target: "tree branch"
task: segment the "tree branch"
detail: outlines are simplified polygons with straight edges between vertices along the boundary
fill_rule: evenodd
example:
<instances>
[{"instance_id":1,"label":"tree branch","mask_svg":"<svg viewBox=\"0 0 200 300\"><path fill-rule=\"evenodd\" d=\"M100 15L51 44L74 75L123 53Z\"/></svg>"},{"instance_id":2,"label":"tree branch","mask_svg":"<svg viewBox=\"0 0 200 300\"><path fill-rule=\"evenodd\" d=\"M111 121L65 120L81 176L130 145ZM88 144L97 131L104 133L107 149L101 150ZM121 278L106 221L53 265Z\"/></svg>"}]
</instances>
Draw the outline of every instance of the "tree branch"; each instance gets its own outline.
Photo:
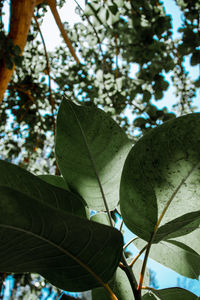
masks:
<instances>
[{"instance_id":1,"label":"tree branch","mask_svg":"<svg viewBox=\"0 0 200 300\"><path fill-rule=\"evenodd\" d=\"M35 5L35 0L12 0L10 6L10 18L9 31L8 38L12 39L13 40L13 44L19 46L21 50L21 54L22 54L25 46L33 14ZM14 71L15 67L14 65L11 70L6 67L6 65L5 60L2 60L0 67L0 103L3 99L3 96L7 88L9 82Z\"/></svg>"},{"instance_id":2,"label":"tree branch","mask_svg":"<svg viewBox=\"0 0 200 300\"><path fill-rule=\"evenodd\" d=\"M40 34L44 50L45 54L46 62L46 69L48 77L49 93L49 100L50 102L52 115L53 129L54 138L55 138L56 130L54 114L54 100L52 96L51 81L50 71L50 67L48 55L44 38L42 33L36 16L35 15L33 16L37 26L38 30Z\"/></svg>"},{"instance_id":3,"label":"tree branch","mask_svg":"<svg viewBox=\"0 0 200 300\"><path fill-rule=\"evenodd\" d=\"M48 3L55 20L58 27L71 53L75 60L76 60L77 64L80 64L80 62L72 46L71 42L68 37L66 32L62 23L56 7L56 1L54 0L48 0Z\"/></svg>"}]
</instances>

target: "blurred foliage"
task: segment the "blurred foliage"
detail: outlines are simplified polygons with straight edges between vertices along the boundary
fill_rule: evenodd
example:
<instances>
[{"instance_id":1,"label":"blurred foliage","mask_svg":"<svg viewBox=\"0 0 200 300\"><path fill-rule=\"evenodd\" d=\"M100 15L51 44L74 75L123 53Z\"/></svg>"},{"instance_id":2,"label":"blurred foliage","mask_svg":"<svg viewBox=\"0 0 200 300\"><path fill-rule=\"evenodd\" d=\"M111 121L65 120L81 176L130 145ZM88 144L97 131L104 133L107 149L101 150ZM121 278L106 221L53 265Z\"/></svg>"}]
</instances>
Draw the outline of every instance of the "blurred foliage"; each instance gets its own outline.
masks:
<instances>
[{"instance_id":1,"label":"blurred foliage","mask_svg":"<svg viewBox=\"0 0 200 300\"><path fill-rule=\"evenodd\" d=\"M199 64L199 48L200 44L199 31L199 1L175 1L183 12L183 20L180 28L181 38L173 40L171 21L171 16L166 15L162 2L155 0L130 1L126 0L106 1L93 0L87 4L84 12L77 2L76 12L81 15L83 21L77 24L72 28L65 22L65 27L75 49L81 61L80 66L76 63L63 42L52 52L48 54L50 68L51 92L48 83L47 61L38 28L33 20L29 34L26 47L22 57L19 56L19 49L8 39L1 20L0 58L6 55L8 63L6 67L11 67L14 61L17 65L15 73L10 83L1 108L1 119L0 136L2 140L1 147L1 154L2 158L14 161L36 173L47 172L55 173L56 169L52 151L54 143L56 113L63 96L86 105L96 105L102 108L114 118L129 134L133 141L145 132L169 119L194 110L192 103L196 94L195 90L199 84L199 79L192 81L184 65L184 58L189 55L191 66ZM174 104L174 112L169 112L167 108L159 109L155 106L155 101L163 99L165 92L171 84L175 87L177 100ZM39 24L41 24L47 10L47 4L45 3L38 5L35 11ZM127 108L134 119L133 123L129 121L126 114ZM67 1L56 1L60 7ZM172 82L167 81L166 77L169 72Z\"/></svg>"},{"instance_id":2,"label":"blurred foliage","mask_svg":"<svg viewBox=\"0 0 200 300\"><path fill-rule=\"evenodd\" d=\"M0 143L1 158L14 162L28 169L36 174L47 173L55 174L57 170L54 155L55 121L60 102L65 96L75 102L90 106L94 105L102 108L116 120L129 135L133 142L146 132L168 120L177 116L194 111L193 100L196 95L196 90L200 84L200 78L192 80L184 64L185 58L189 57L191 66L197 66L200 62L200 40L199 17L200 5L199 0L175 0L182 13L182 22L179 29L180 39L173 39L171 16L166 14L162 1L154 0L131 1L127 0L88 1L84 10L77 4L76 12L82 17L82 22L75 24L72 29L67 22L65 27L74 48L82 64L77 65L63 41L53 52L47 52L50 66L50 76L48 76L48 64L43 45L36 23L32 22L25 50L21 57L20 50L8 37L4 27L2 16L2 10L5 0L0 0L0 64L2 57L6 58L7 69L16 64L16 69L0 108L1 118L0 131L1 145ZM172 112L167 110L166 105L161 109L156 108L155 101L161 101L170 85L175 87L176 97ZM35 8L35 13L40 26L47 11L47 3L45 2ZM31 275L20 275L20 289L28 282L29 289L33 287ZM61 8L67 0L59 0L56 4ZM127 108L133 117L133 123L127 116ZM35 287L36 296L41 291L41 287Z\"/></svg>"}]
</instances>

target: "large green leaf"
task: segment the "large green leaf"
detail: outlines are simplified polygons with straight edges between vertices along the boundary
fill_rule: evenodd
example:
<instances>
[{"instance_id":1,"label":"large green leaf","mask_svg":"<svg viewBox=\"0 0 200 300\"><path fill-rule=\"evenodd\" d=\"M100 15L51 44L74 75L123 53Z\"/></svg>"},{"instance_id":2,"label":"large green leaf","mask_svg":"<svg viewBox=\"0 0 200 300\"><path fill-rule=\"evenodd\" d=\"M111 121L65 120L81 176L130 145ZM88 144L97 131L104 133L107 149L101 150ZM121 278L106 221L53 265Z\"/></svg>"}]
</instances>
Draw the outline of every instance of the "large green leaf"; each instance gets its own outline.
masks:
<instances>
[{"instance_id":1,"label":"large green leaf","mask_svg":"<svg viewBox=\"0 0 200 300\"><path fill-rule=\"evenodd\" d=\"M90 220L91 218L91 220L96 222L99 223L106 225L110 226L108 225L110 225L109 219L106 213L100 212L96 214L92 216L91 216Z\"/></svg>"},{"instance_id":2,"label":"large green leaf","mask_svg":"<svg viewBox=\"0 0 200 300\"><path fill-rule=\"evenodd\" d=\"M109 209L115 209L119 200L119 189L121 173L125 159L131 146L129 141L126 135L120 127L103 111L94 107L79 106L69 101L64 99L60 107L57 120L56 149L58 164L64 178L71 188L79 193L87 203L89 207L95 210L106 210L104 202L102 198L102 188L108 204Z\"/></svg>"},{"instance_id":3,"label":"large green leaf","mask_svg":"<svg viewBox=\"0 0 200 300\"><path fill-rule=\"evenodd\" d=\"M142 300L164 300L198 300L199 298L199 297L187 290L181 288L175 287L177 288L170 288L159 290L151 290L142 297Z\"/></svg>"},{"instance_id":4,"label":"large green leaf","mask_svg":"<svg viewBox=\"0 0 200 300\"><path fill-rule=\"evenodd\" d=\"M73 193L44 182L43 180L35 176L29 172L15 165L2 160L0 160L0 187L4 187L11 188L17 192L18 191L28 197L35 199L55 208L62 209L74 214L81 216L85 216L86 214L84 205L82 199Z\"/></svg>"},{"instance_id":5,"label":"large green leaf","mask_svg":"<svg viewBox=\"0 0 200 300\"><path fill-rule=\"evenodd\" d=\"M123 219L128 228L144 240L149 241L154 232L154 242L157 242L166 236L186 226L199 218L200 214L200 191L199 187L200 181L200 114L190 114L167 122L157 128L153 129L136 143L130 152L126 160L122 175L120 190L120 206Z\"/></svg>"},{"instance_id":6,"label":"large green leaf","mask_svg":"<svg viewBox=\"0 0 200 300\"><path fill-rule=\"evenodd\" d=\"M133 292L128 279L124 271L122 270L118 267L116 272L113 278L109 283L112 290L119 300L128 300L133 299ZM103 288L97 288L93 290L92 291L92 299L95 300L110 300L110 298ZM139 281L140 273L142 266L142 262L141 260L137 260L134 265L133 267L133 271L137 281ZM149 285L149 272L146 272L144 279L144 285Z\"/></svg>"},{"instance_id":7,"label":"large green leaf","mask_svg":"<svg viewBox=\"0 0 200 300\"><path fill-rule=\"evenodd\" d=\"M173 238L173 234L169 237L171 241L176 241L184 244L189 247L191 247L194 251L200 255L200 227L199 227L193 231L189 232L190 233L183 235L185 236L175 236L175 238ZM193 228L194 227L191 227L191 231ZM195 226L197 225L193 223Z\"/></svg>"},{"instance_id":8,"label":"large green leaf","mask_svg":"<svg viewBox=\"0 0 200 300\"><path fill-rule=\"evenodd\" d=\"M194 245L188 246L182 242L174 240L167 240L161 242L157 244L153 244L150 251L149 256L158 262L184 276L197 279L200 274L200 255L191 247ZM147 243L140 239L136 240L134 244L141 250Z\"/></svg>"},{"instance_id":9,"label":"large green leaf","mask_svg":"<svg viewBox=\"0 0 200 300\"><path fill-rule=\"evenodd\" d=\"M68 185L64 179L64 178L60 176L50 175L39 175L38 177L48 183L61 188L69 191L69 189Z\"/></svg>"},{"instance_id":10,"label":"large green leaf","mask_svg":"<svg viewBox=\"0 0 200 300\"><path fill-rule=\"evenodd\" d=\"M120 232L113 228L87 220L60 210L52 208L40 201L35 200L14 189L4 187L0 187L0 268L1 272L12 272L16 273L29 272L35 272L40 274L56 286L64 290L77 291L87 290L101 285L101 281L106 282L112 278L121 257L123 242L122 236Z\"/></svg>"},{"instance_id":11,"label":"large green leaf","mask_svg":"<svg viewBox=\"0 0 200 300\"><path fill-rule=\"evenodd\" d=\"M68 184L66 182L63 177L59 176L51 175L39 175L38 177L48 183L54 186L64 189L68 191L70 191ZM85 206L84 215L83 212L81 216L87 216L88 219L90 219L90 213L89 209ZM78 198L80 197L82 202L85 203L83 199L79 196L76 194L76 198L78 196Z\"/></svg>"}]
</instances>

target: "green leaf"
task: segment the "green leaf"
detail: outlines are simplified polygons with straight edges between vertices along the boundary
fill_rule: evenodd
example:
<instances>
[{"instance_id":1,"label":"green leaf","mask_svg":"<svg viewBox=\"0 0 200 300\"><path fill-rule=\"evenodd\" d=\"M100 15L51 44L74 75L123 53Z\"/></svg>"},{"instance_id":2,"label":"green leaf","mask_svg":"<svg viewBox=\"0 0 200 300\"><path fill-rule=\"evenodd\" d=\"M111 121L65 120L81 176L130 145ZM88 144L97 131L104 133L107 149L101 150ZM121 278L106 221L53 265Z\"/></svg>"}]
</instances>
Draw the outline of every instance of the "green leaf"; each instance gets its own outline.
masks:
<instances>
[{"instance_id":1,"label":"green leaf","mask_svg":"<svg viewBox=\"0 0 200 300\"><path fill-rule=\"evenodd\" d=\"M58 164L64 178L69 185L71 189L77 191L87 203L88 207L95 210L105 210L105 206L102 197L102 188L104 193L110 210L114 209L117 205L119 200L119 189L121 173L125 159L130 149L130 142L121 128L103 111L94 107L79 106L65 99L61 104L58 115L57 121L56 152Z\"/></svg>"},{"instance_id":2,"label":"green leaf","mask_svg":"<svg viewBox=\"0 0 200 300\"><path fill-rule=\"evenodd\" d=\"M200 214L200 188L199 190L200 177L200 113L188 115L168 121L159 127L152 130L137 142L130 152L126 160L122 174L120 193L120 204L122 216L126 225L137 235L148 242L154 233L154 238L153 242L157 242L166 236L188 225L199 218Z\"/></svg>"},{"instance_id":3,"label":"green leaf","mask_svg":"<svg viewBox=\"0 0 200 300\"><path fill-rule=\"evenodd\" d=\"M116 272L113 278L109 283L110 286L117 298L121 300L128 300L133 299L133 292L128 279L124 271L122 270L118 267ZM110 300L110 298L103 288L98 288L93 290L92 291L92 299L95 300ZM133 270L135 277L139 280L140 273L142 266L142 262L141 260L137 260L133 266ZM147 285L149 284L149 272L146 272L144 280L144 284Z\"/></svg>"},{"instance_id":4,"label":"green leaf","mask_svg":"<svg viewBox=\"0 0 200 300\"><path fill-rule=\"evenodd\" d=\"M63 177L59 176L51 175L39 175L38 177L48 183L60 188L64 189L68 191L70 191L68 184L66 182ZM86 215L87 219L90 219L90 213L89 209L85 206L85 209L83 214L79 216L85 217ZM80 198L81 198L81 200L84 204L84 201L79 195L75 195Z\"/></svg>"},{"instance_id":5,"label":"green leaf","mask_svg":"<svg viewBox=\"0 0 200 300\"><path fill-rule=\"evenodd\" d=\"M158 262L184 276L197 279L200 273L200 255L196 252L190 247L181 242L174 240L168 240L160 242L159 244L153 244L150 251L149 256ZM138 240L133 244L141 250L146 244L146 242Z\"/></svg>"},{"instance_id":6,"label":"green leaf","mask_svg":"<svg viewBox=\"0 0 200 300\"><path fill-rule=\"evenodd\" d=\"M11 188L4 187L0 187L0 234L1 238L0 249L0 266L1 272L10 272L19 273L28 272L39 273L54 285L62 289L72 291L81 291L90 289L99 286L104 282L107 282L113 275L121 257L123 242L122 236L120 232L113 228L87 220L60 210L55 209L22 193Z\"/></svg>"},{"instance_id":7,"label":"green leaf","mask_svg":"<svg viewBox=\"0 0 200 300\"><path fill-rule=\"evenodd\" d=\"M196 50L192 55L190 61L191 65L193 66L198 65L200 64L200 50Z\"/></svg>"},{"instance_id":8,"label":"green leaf","mask_svg":"<svg viewBox=\"0 0 200 300\"><path fill-rule=\"evenodd\" d=\"M177 288L170 288L159 290L151 290L142 297L142 300L155 300L153 299L160 300L198 300L199 298L199 297L187 290L181 288L175 287Z\"/></svg>"},{"instance_id":9,"label":"green leaf","mask_svg":"<svg viewBox=\"0 0 200 300\"><path fill-rule=\"evenodd\" d=\"M106 213L101 212L99 213L98 213L92 216L91 219L92 221L106 225L110 226L109 218L108 217Z\"/></svg>"},{"instance_id":10,"label":"green leaf","mask_svg":"<svg viewBox=\"0 0 200 300\"><path fill-rule=\"evenodd\" d=\"M59 176L49 175L39 175L38 177L48 183L57 187L60 187L61 188L69 191L70 190L68 185L65 181L63 177Z\"/></svg>"},{"instance_id":11,"label":"green leaf","mask_svg":"<svg viewBox=\"0 0 200 300\"><path fill-rule=\"evenodd\" d=\"M49 184L45 182L41 179L27 171L15 165L5 161L0 160L0 170L1 174L0 179L0 187L11 188L17 192L21 192L22 193L29 198L30 197L52 207L63 210L81 216L85 216L86 214L84 205L82 199L73 193L54 186Z\"/></svg>"},{"instance_id":12,"label":"green leaf","mask_svg":"<svg viewBox=\"0 0 200 300\"><path fill-rule=\"evenodd\" d=\"M113 15L116 15L118 11L118 7L114 2L113 5L108 6L109 9Z\"/></svg>"},{"instance_id":13,"label":"green leaf","mask_svg":"<svg viewBox=\"0 0 200 300\"><path fill-rule=\"evenodd\" d=\"M197 228L199 227L200 221L199 215L199 211L191 213L190 213L175 219L169 222L164 226L161 226L158 230L156 236L156 240L159 240L168 239L172 237L176 237L187 234L188 233L193 231Z\"/></svg>"}]
</instances>

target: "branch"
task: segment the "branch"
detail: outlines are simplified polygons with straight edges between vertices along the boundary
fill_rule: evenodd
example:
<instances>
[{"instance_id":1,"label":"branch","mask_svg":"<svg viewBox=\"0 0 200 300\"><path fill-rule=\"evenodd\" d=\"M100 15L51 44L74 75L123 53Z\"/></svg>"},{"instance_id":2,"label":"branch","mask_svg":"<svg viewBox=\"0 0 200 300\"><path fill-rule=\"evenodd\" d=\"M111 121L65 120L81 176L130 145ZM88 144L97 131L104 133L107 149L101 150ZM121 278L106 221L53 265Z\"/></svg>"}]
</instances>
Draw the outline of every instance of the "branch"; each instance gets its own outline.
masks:
<instances>
[{"instance_id":1,"label":"branch","mask_svg":"<svg viewBox=\"0 0 200 300\"><path fill-rule=\"evenodd\" d=\"M129 265L131 268L133 265L145 250L146 250L147 246L147 245L144 247L143 247L133 260L131 262Z\"/></svg>"},{"instance_id":2,"label":"branch","mask_svg":"<svg viewBox=\"0 0 200 300\"><path fill-rule=\"evenodd\" d=\"M115 39L115 55L116 59L115 64L116 64L115 77L117 79L119 75L118 59L119 52L118 45L118 37L116 32L114 37Z\"/></svg>"},{"instance_id":3,"label":"branch","mask_svg":"<svg viewBox=\"0 0 200 300\"><path fill-rule=\"evenodd\" d=\"M139 238L137 237L135 237L131 239L128 243L123 246L124 251L131 243L132 243Z\"/></svg>"},{"instance_id":4,"label":"branch","mask_svg":"<svg viewBox=\"0 0 200 300\"><path fill-rule=\"evenodd\" d=\"M68 37L66 32L62 23L56 7L56 1L54 0L48 0L48 3L55 20L58 27L68 47L71 53L75 60L76 60L77 64L80 64L80 62L72 46L71 42Z\"/></svg>"},{"instance_id":5,"label":"branch","mask_svg":"<svg viewBox=\"0 0 200 300\"><path fill-rule=\"evenodd\" d=\"M52 115L53 128L54 138L55 136L56 130L54 114L54 101L52 95L51 83L50 68L49 60L47 51L46 46L43 35L40 28L38 21L36 16L35 15L33 16L37 26L39 32L41 37L42 42L44 49L46 61L46 69L48 77L49 93L49 98L51 107Z\"/></svg>"},{"instance_id":6,"label":"branch","mask_svg":"<svg viewBox=\"0 0 200 300\"><path fill-rule=\"evenodd\" d=\"M35 5L35 0L28 0L30 1L24 0L12 0L10 4L10 21L8 38L12 39L14 45L18 45L19 46L21 50L21 54L22 54L25 46L33 14ZM12 69L13 70L7 69L6 64L4 58L1 63L0 70L0 103L3 99L3 96L7 88L9 82L14 71L15 67L14 65Z\"/></svg>"}]
</instances>

